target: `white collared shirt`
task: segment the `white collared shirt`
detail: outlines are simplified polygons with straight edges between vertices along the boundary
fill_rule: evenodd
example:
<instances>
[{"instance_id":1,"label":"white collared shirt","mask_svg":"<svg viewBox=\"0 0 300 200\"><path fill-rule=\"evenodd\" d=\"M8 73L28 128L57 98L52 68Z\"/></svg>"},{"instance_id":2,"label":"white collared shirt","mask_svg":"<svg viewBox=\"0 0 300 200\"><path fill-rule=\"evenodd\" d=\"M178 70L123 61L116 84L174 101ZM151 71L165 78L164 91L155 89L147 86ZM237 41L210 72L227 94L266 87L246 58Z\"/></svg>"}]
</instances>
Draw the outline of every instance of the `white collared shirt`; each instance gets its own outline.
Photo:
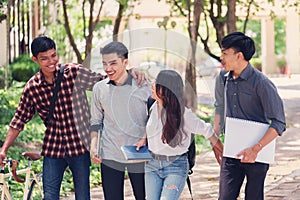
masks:
<instances>
[{"instance_id":1,"label":"white collared shirt","mask_svg":"<svg viewBox=\"0 0 300 200\"><path fill-rule=\"evenodd\" d=\"M158 115L157 103L155 101L150 109L151 113L147 123L146 130L149 150L156 154L165 155L169 156L180 155L187 152L190 144L191 133L203 135L207 138L211 137L213 134L213 132L211 124L205 122L198 117L189 109L185 107L184 117L183 132L187 135L183 137L183 141L182 139L181 145L179 145L174 148L168 145L163 143L161 137L162 135L163 125L159 116Z\"/></svg>"}]
</instances>

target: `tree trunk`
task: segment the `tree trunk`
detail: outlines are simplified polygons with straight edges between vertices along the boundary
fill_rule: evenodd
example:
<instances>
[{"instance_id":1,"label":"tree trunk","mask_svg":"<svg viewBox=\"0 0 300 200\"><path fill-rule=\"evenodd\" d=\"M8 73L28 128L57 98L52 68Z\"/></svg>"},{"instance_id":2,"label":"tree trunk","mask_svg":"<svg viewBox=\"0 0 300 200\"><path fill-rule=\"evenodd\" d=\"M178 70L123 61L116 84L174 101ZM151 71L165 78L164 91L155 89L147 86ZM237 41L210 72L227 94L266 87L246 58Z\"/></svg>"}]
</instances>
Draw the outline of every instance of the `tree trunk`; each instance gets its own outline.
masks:
<instances>
[{"instance_id":1,"label":"tree trunk","mask_svg":"<svg viewBox=\"0 0 300 200\"><path fill-rule=\"evenodd\" d=\"M29 3L30 2L26 1L26 5L27 9L26 13L27 23L27 28L26 32L27 38L26 42L27 40L26 47L25 45L28 54L31 52L29 52L30 36L30 32L31 28L30 19L29 7Z\"/></svg>"},{"instance_id":2,"label":"tree trunk","mask_svg":"<svg viewBox=\"0 0 300 200\"><path fill-rule=\"evenodd\" d=\"M198 31L200 19L200 15L203 11L203 0L195 0L194 3L194 7L192 17L193 15L193 20L191 20L191 3L190 1L186 2L188 3L189 10L188 19L189 20L188 24L188 28L190 39L190 50L189 57L186 68L186 73L185 77L186 83L186 99L187 107L191 107L190 108L195 111L197 108L197 103L198 105L197 98L196 77L196 72L195 68L196 60L196 51L197 43Z\"/></svg>"},{"instance_id":3,"label":"tree trunk","mask_svg":"<svg viewBox=\"0 0 300 200\"><path fill-rule=\"evenodd\" d=\"M22 0L21 16L22 24L21 22L22 26L22 38L20 38L20 54L26 54L26 46L25 35L26 37L25 28L25 4L24 0Z\"/></svg>"},{"instance_id":4,"label":"tree trunk","mask_svg":"<svg viewBox=\"0 0 300 200\"><path fill-rule=\"evenodd\" d=\"M227 3L227 10L228 8L227 15L227 32L230 33L235 32L237 31L236 22L236 0L228 0Z\"/></svg>"},{"instance_id":5,"label":"tree trunk","mask_svg":"<svg viewBox=\"0 0 300 200\"><path fill-rule=\"evenodd\" d=\"M86 0L83 0L82 5L82 13L83 27L83 32L82 30L83 34L83 38L86 38L86 30L85 32L86 28L86 19L85 10L85 6Z\"/></svg>"},{"instance_id":6,"label":"tree trunk","mask_svg":"<svg viewBox=\"0 0 300 200\"><path fill-rule=\"evenodd\" d=\"M100 20L100 14L102 10L103 6L104 0L101 0L101 4L96 17L94 17L93 12L94 12L95 2L94 0L90 0L89 2L90 4L89 21L88 31L88 35L85 37L86 43L85 55L86 55L85 59L84 64L86 67L90 68L91 55L92 47L93 33L96 27ZM95 18L95 22L94 20Z\"/></svg>"},{"instance_id":7,"label":"tree trunk","mask_svg":"<svg viewBox=\"0 0 300 200\"><path fill-rule=\"evenodd\" d=\"M86 42L85 51L85 58L84 65L88 68L90 68L91 54L92 48L93 32L95 28L96 24L93 21L93 17L94 19L93 13L95 2L94 0L92 1L88 1L90 2L89 19L88 24L89 22L88 30L88 34L85 38ZM84 29L83 31L85 31Z\"/></svg>"},{"instance_id":8,"label":"tree trunk","mask_svg":"<svg viewBox=\"0 0 300 200\"><path fill-rule=\"evenodd\" d=\"M118 41L118 37L119 29L121 23L123 10L124 9L124 5L123 5L120 3L119 2L119 7L117 15L115 21L113 32L113 41Z\"/></svg>"},{"instance_id":9,"label":"tree trunk","mask_svg":"<svg viewBox=\"0 0 300 200\"><path fill-rule=\"evenodd\" d=\"M224 27L226 22L219 19L223 18L222 17L222 1L220 0L218 0L216 4L215 3L214 5L214 0L210 0L211 4L210 10L209 11L210 15L210 19L211 19L213 24L216 31L217 42L221 47L221 41L225 34ZM217 6L217 9L214 8L215 5ZM216 9L216 14L215 12Z\"/></svg>"},{"instance_id":10,"label":"tree trunk","mask_svg":"<svg viewBox=\"0 0 300 200\"><path fill-rule=\"evenodd\" d=\"M5 72L4 89L7 90L9 86L9 82L8 78L9 74L9 66L10 50L10 21L11 7L12 1L8 1L7 15L6 22L6 30L7 44L6 49L7 53L5 54L7 55L5 65Z\"/></svg>"},{"instance_id":11,"label":"tree trunk","mask_svg":"<svg viewBox=\"0 0 300 200\"><path fill-rule=\"evenodd\" d=\"M64 0L62 0L63 9L64 21L64 26L67 34L70 41L71 46L72 46L77 58L77 62L80 63L84 62L83 61L83 60L79 51L76 44L70 29L68 15L67 16L66 1Z\"/></svg>"},{"instance_id":12,"label":"tree trunk","mask_svg":"<svg viewBox=\"0 0 300 200\"><path fill-rule=\"evenodd\" d=\"M247 32L246 31L247 25L249 19L251 7L254 2L254 0L250 0L248 5L247 6L247 12L244 24L243 29L243 33Z\"/></svg>"},{"instance_id":13,"label":"tree trunk","mask_svg":"<svg viewBox=\"0 0 300 200\"><path fill-rule=\"evenodd\" d=\"M86 56L84 62L84 66L88 68L90 68L91 56L92 47L93 33L92 35L93 31L92 30L91 35L90 33L87 37L86 35L86 52L85 50Z\"/></svg>"},{"instance_id":14,"label":"tree trunk","mask_svg":"<svg viewBox=\"0 0 300 200\"><path fill-rule=\"evenodd\" d=\"M21 31L20 26L20 12L21 14L20 9L20 0L18 0L17 3L17 24L19 28L18 27L17 34L17 39L16 43L18 46L18 56L20 53L20 44L19 46L20 42L20 34L21 36L20 31ZM17 57L16 54L15 57Z\"/></svg>"},{"instance_id":15,"label":"tree trunk","mask_svg":"<svg viewBox=\"0 0 300 200\"><path fill-rule=\"evenodd\" d=\"M9 37L9 62L10 64L13 60L12 51L14 56L15 56L15 51L16 51L14 46L12 48L10 44L13 42L13 44L15 44L15 33L12 29L13 37L14 38ZM12 20L11 18L12 23L12 27L16 26L15 25L15 5L14 1L10 0L9 2L11 3L11 9L13 10L10 10L10 5L9 8L10 12L12 12ZM10 36L10 33L11 31L9 27L8 31L8 33L9 31L8 36ZM9 17L10 19L10 14Z\"/></svg>"}]
</instances>

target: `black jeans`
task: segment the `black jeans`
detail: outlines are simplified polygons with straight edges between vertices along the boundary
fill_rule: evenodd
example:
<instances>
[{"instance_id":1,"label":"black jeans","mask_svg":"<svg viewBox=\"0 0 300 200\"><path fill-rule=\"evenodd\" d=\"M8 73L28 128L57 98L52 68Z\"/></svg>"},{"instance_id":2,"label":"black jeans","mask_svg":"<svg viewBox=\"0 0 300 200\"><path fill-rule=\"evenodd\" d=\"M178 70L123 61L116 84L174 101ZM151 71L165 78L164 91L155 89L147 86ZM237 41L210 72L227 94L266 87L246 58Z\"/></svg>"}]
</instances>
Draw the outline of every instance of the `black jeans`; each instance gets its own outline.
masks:
<instances>
[{"instance_id":1,"label":"black jeans","mask_svg":"<svg viewBox=\"0 0 300 200\"><path fill-rule=\"evenodd\" d=\"M101 170L102 184L105 200L124 200L124 177L126 169L128 173L132 187L134 195L136 200L145 200L145 190L144 173L144 169L145 163L131 163L129 164L125 163L121 163L110 160L103 160L101 164Z\"/></svg>"},{"instance_id":2,"label":"black jeans","mask_svg":"<svg viewBox=\"0 0 300 200\"><path fill-rule=\"evenodd\" d=\"M255 162L257 163L241 163L239 159L223 157L221 171L220 175L219 196L219 200L236 200L239 195L241 187L246 176L247 180L245 191L245 200L264 200L264 183L267 172L269 168L269 164L261 163Z\"/></svg>"}]
</instances>

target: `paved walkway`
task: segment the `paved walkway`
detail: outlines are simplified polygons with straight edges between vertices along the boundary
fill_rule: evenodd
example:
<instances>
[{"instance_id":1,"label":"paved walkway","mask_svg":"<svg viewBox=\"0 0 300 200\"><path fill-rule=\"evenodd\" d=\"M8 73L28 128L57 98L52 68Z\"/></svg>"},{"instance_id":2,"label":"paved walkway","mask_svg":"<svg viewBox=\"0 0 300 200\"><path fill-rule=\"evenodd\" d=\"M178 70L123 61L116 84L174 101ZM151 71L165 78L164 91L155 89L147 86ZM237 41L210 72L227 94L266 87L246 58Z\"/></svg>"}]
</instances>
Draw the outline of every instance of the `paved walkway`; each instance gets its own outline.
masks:
<instances>
[{"instance_id":1,"label":"paved walkway","mask_svg":"<svg viewBox=\"0 0 300 200\"><path fill-rule=\"evenodd\" d=\"M287 123L288 128L287 129L283 136L277 139L276 158L276 163L270 166L265 185L265 200L293 200L300 199L300 134L300 75L295 75L290 78L284 77L277 77L271 78L277 87L280 94L284 101ZM191 177L193 195L195 200L216 200L218 196L219 167L212 152L198 155L196 159L196 165L194 168L194 173ZM93 200L103 200L102 188L100 187L92 189L91 196ZM134 200L129 181L126 179L125 187L126 195L125 200ZM186 186L181 196L180 200L191 199L189 192ZM68 198L64 198L64 200L74 199L74 195ZM241 192L241 199L243 199L243 192Z\"/></svg>"}]
</instances>

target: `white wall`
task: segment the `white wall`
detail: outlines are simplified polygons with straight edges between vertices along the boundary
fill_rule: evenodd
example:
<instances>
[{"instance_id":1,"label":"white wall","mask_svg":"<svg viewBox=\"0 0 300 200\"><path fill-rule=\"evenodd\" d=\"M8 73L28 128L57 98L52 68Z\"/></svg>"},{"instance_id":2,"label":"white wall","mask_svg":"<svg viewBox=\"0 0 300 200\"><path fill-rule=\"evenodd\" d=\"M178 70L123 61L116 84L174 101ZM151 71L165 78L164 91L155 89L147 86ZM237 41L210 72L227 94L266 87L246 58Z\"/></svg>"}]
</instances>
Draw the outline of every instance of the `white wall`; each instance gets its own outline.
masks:
<instances>
[{"instance_id":1,"label":"white wall","mask_svg":"<svg viewBox=\"0 0 300 200\"><path fill-rule=\"evenodd\" d=\"M286 58L290 73L300 73L300 15L295 12L292 11L287 13L286 24Z\"/></svg>"},{"instance_id":2,"label":"white wall","mask_svg":"<svg viewBox=\"0 0 300 200\"><path fill-rule=\"evenodd\" d=\"M7 34L6 29L6 20L5 20L0 23L0 34L1 48L2 50L0 52L0 66L3 66L7 64L7 56L8 58L7 51L7 37L6 32Z\"/></svg>"}]
</instances>

